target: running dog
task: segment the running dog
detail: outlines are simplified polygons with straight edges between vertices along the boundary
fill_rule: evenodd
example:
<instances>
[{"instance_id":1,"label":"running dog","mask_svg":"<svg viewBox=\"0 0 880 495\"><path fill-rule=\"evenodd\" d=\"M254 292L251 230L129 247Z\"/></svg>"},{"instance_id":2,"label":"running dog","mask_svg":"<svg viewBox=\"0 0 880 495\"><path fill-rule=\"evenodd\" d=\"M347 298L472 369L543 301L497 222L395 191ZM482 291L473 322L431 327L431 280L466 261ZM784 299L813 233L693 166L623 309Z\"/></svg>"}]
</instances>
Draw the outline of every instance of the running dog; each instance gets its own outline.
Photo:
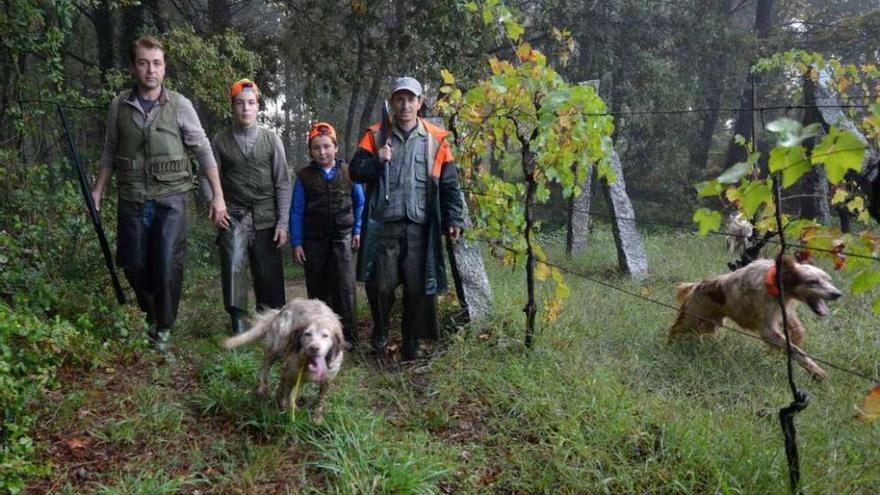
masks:
<instances>
[{"instance_id":1,"label":"running dog","mask_svg":"<svg viewBox=\"0 0 880 495\"><path fill-rule=\"evenodd\" d=\"M712 277L697 283L685 283L678 286L677 295L679 310L674 324L670 330L670 338L686 334L713 334L726 316L744 329L755 333L772 346L786 348L782 324L782 313L778 300L779 288L776 282L776 265L773 259L759 259L731 273ZM782 261L781 270L782 287L785 298L785 308L793 350L793 356L817 381L826 378L827 373L803 352L800 347L805 337L805 329L795 312L796 301L804 302L819 317L828 316L830 309L826 301L837 300L842 294L832 283L830 276L823 270L808 264L798 263L793 257L785 256Z\"/></svg>"},{"instance_id":2,"label":"running dog","mask_svg":"<svg viewBox=\"0 0 880 495\"><path fill-rule=\"evenodd\" d=\"M242 334L226 339L223 344L224 348L230 349L262 339L266 353L260 376L258 394L264 397L268 396L268 379L271 366L277 361L281 361L283 367L276 397L282 410L290 408L290 394L299 378L320 385L319 402L315 417L316 422L322 422L326 395L330 381L337 375L342 365L344 343L340 318L321 300L296 298L280 309L270 310L261 313L252 327Z\"/></svg>"}]
</instances>

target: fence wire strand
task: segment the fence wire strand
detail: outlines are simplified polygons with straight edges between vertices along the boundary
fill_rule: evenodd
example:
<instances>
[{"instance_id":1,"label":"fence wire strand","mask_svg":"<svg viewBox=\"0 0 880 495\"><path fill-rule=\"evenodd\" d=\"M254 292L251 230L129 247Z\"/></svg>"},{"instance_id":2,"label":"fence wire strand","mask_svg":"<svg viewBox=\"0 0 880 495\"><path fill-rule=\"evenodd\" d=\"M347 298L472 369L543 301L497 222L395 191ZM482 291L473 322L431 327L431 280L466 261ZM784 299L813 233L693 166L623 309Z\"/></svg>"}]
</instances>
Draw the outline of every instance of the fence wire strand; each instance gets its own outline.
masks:
<instances>
[{"instance_id":1,"label":"fence wire strand","mask_svg":"<svg viewBox=\"0 0 880 495\"><path fill-rule=\"evenodd\" d=\"M539 262L568 274L653 304L677 311L681 310L678 306L647 297L643 295L604 281L570 268L548 259L549 260L538 260ZM799 353L804 356L838 371L863 379L876 384L880 384L880 377L873 376L847 367L826 359L804 352ZM718 327L755 340L763 342L777 348L784 350L783 346L752 333L726 325L722 324ZM485 238L474 238L480 242L507 251L515 255L525 255L521 251L493 240ZM687 312L682 313L686 315L709 323L709 320Z\"/></svg>"}]
</instances>

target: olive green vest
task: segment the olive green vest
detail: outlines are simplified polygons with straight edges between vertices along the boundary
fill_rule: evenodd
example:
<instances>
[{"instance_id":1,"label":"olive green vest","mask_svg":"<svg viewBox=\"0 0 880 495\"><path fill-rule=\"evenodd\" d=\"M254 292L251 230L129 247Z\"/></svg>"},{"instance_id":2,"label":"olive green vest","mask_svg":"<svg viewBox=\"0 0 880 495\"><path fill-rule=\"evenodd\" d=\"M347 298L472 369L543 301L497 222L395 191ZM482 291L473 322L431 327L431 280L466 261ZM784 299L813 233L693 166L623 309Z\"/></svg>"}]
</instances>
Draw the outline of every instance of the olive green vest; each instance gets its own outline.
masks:
<instances>
[{"instance_id":1,"label":"olive green vest","mask_svg":"<svg viewBox=\"0 0 880 495\"><path fill-rule=\"evenodd\" d=\"M125 101L120 101L117 120L118 138L117 151L113 161L117 176L118 195L122 199L134 202L140 202L188 191L192 186L191 165L186 152L181 131L177 121L177 109L179 94L166 89L166 101L158 102L152 111L157 114L142 127L138 123L142 118L138 109Z\"/></svg>"},{"instance_id":2,"label":"olive green vest","mask_svg":"<svg viewBox=\"0 0 880 495\"><path fill-rule=\"evenodd\" d=\"M230 210L251 211L254 218L254 229L259 230L274 227L276 223L275 185L272 174L274 159L274 148L270 132L262 127L258 127L256 141L247 156L242 151L233 134L233 127L219 132L214 141L219 159L218 165L220 169L221 184L227 206Z\"/></svg>"},{"instance_id":3,"label":"olive green vest","mask_svg":"<svg viewBox=\"0 0 880 495\"><path fill-rule=\"evenodd\" d=\"M431 169L436 155L439 149L439 143L424 127L423 123L419 121L418 127L413 130L406 142L395 148L389 168L387 188L390 202L384 207L383 221L393 221L406 218L416 223L424 224L427 220L426 214L427 202L427 183L431 176ZM375 143L380 143L380 130L376 128L373 138ZM399 143L399 137L393 137L395 141ZM423 130L424 136L418 133Z\"/></svg>"}]
</instances>

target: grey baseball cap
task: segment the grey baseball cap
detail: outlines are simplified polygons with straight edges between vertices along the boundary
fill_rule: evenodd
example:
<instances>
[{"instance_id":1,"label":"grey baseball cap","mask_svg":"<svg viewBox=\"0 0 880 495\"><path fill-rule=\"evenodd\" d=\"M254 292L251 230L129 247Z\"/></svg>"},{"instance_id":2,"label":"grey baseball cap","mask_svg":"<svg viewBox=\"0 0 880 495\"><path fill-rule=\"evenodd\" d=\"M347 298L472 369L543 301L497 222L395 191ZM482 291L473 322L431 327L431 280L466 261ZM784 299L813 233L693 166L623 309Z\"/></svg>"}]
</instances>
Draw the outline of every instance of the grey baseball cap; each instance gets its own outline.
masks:
<instances>
[{"instance_id":1,"label":"grey baseball cap","mask_svg":"<svg viewBox=\"0 0 880 495\"><path fill-rule=\"evenodd\" d=\"M411 92L416 96L422 96L422 86L417 79L410 77L400 77L395 80L393 84L391 93L392 95L399 91L404 90Z\"/></svg>"}]
</instances>

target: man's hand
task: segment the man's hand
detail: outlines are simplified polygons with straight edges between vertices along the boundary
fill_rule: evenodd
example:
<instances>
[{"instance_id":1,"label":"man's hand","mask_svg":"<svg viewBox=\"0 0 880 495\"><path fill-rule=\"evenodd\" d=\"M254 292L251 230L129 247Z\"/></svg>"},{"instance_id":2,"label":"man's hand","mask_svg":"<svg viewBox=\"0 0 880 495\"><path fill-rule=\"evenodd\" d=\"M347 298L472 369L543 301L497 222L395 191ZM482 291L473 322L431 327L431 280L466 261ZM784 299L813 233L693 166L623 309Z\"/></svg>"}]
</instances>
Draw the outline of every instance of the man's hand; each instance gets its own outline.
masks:
<instances>
[{"instance_id":1,"label":"man's hand","mask_svg":"<svg viewBox=\"0 0 880 495\"><path fill-rule=\"evenodd\" d=\"M449 227L448 231L448 235L451 241L456 242L458 241L461 235L461 228L456 226L452 226L454 227Z\"/></svg>"},{"instance_id":2,"label":"man's hand","mask_svg":"<svg viewBox=\"0 0 880 495\"><path fill-rule=\"evenodd\" d=\"M388 143L379 148L378 153L379 160L384 164L391 161L392 155L392 149Z\"/></svg>"},{"instance_id":3,"label":"man's hand","mask_svg":"<svg viewBox=\"0 0 880 495\"><path fill-rule=\"evenodd\" d=\"M279 227L276 227L273 240L276 242L276 247L280 249L287 243L288 238L288 234L287 230Z\"/></svg>"},{"instance_id":4,"label":"man's hand","mask_svg":"<svg viewBox=\"0 0 880 495\"><path fill-rule=\"evenodd\" d=\"M302 265L306 262L306 257L302 246L295 246L293 249L293 258L295 263Z\"/></svg>"},{"instance_id":5,"label":"man's hand","mask_svg":"<svg viewBox=\"0 0 880 495\"><path fill-rule=\"evenodd\" d=\"M216 227L224 230L230 227L229 217L224 199L215 194L215 196L211 203L209 214L209 217Z\"/></svg>"},{"instance_id":6,"label":"man's hand","mask_svg":"<svg viewBox=\"0 0 880 495\"><path fill-rule=\"evenodd\" d=\"M91 193L93 201L94 206L96 211L100 212L100 208L102 199L102 193L94 189L93 189Z\"/></svg>"},{"instance_id":7,"label":"man's hand","mask_svg":"<svg viewBox=\"0 0 880 495\"><path fill-rule=\"evenodd\" d=\"M352 237L351 244L351 248L353 252L357 252L359 250L361 243L361 237L358 233L358 235L353 235Z\"/></svg>"},{"instance_id":8,"label":"man's hand","mask_svg":"<svg viewBox=\"0 0 880 495\"><path fill-rule=\"evenodd\" d=\"M113 172L113 169L108 167L100 167L96 181L91 192L93 201L96 211L100 211L103 193L104 192Z\"/></svg>"}]
</instances>

